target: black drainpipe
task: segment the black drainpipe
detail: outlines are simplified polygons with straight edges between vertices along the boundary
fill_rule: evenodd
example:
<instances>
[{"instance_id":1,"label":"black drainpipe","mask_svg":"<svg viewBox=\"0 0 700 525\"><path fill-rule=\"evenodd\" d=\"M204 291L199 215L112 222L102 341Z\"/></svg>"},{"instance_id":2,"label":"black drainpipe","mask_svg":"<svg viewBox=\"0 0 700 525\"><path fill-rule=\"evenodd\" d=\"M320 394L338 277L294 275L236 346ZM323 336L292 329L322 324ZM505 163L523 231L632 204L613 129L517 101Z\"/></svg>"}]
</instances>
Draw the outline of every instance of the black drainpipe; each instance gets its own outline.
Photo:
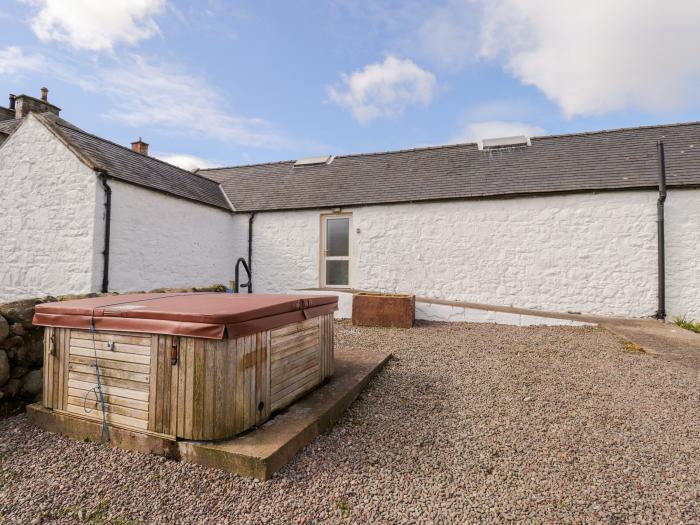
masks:
<instances>
[{"instance_id":1,"label":"black drainpipe","mask_svg":"<svg viewBox=\"0 0 700 525\"><path fill-rule=\"evenodd\" d=\"M656 315L656 319L663 320L666 318L665 292L665 244L664 235L665 231L664 218L664 204L667 196L666 187L665 158L663 141L657 141L657 147L659 186L657 204L657 231L658 253L658 307Z\"/></svg>"},{"instance_id":2,"label":"black drainpipe","mask_svg":"<svg viewBox=\"0 0 700 525\"><path fill-rule=\"evenodd\" d=\"M248 292L252 294L252 260L253 226L253 222L255 217L255 213L253 210L250 214L248 225L248 259L249 281Z\"/></svg>"},{"instance_id":3,"label":"black drainpipe","mask_svg":"<svg viewBox=\"0 0 700 525\"><path fill-rule=\"evenodd\" d=\"M112 191L107 181L107 176L106 172L99 172L105 196L105 229L103 255L103 274L101 292L108 293L109 277L109 266L110 244L111 212L111 199Z\"/></svg>"}]
</instances>

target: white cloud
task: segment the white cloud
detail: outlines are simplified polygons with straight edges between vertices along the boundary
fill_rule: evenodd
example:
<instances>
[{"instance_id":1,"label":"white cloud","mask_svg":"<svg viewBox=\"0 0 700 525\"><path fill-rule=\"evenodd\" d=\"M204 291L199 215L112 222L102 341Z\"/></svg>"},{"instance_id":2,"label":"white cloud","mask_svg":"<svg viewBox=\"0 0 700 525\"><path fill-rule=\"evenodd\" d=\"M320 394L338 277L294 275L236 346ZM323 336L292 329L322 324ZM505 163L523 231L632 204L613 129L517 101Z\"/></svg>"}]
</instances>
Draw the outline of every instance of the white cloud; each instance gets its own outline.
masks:
<instances>
[{"instance_id":1,"label":"white cloud","mask_svg":"<svg viewBox=\"0 0 700 525\"><path fill-rule=\"evenodd\" d=\"M453 138L452 143L464 143L477 142L484 139L491 138L497 138L524 135L528 137L542 135L546 133L543 128L522 122L504 121L492 121L474 122L466 124L459 134Z\"/></svg>"},{"instance_id":2,"label":"white cloud","mask_svg":"<svg viewBox=\"0 0 700 525\"><path fill-rule=\"evenodd\" d=\"M388 56L383 63L370 64L355 73L341 75L342 87L332 86L328 87L329 100L351 110L358 122L365 123L377 117L401 115L407 106L415 104L426 104L430 102L434 93L436 82L435 75L422 69L411 60Z\"/></svg>"},{"instance_id":3,"label":"white cloud","mask_svg":"<svg viewBox=\"0 0 700 525\"><path fill-rule=\"evenodd\" d=\"M476 2L472 0L449 0L442 5L437 6L423 17L417 31L410 31L411 35L410 41L418 43L417 53L443 68L455 69L478 60L479 38L479 18L474 8Z\"/></svg>"},{"instance_id":4,"label":"white cloud","mask_svg":"<svg viewBox=\"0 0 700 525\"><path fill-rule=\"evenodd\" d=\"M613 2L563 2L559 0L482 0L484 9L482 22L481 55L487 58L504 60L506 70L525 84L536 86L561 108L566 116L602 114L631 107L657 112L672 110L697 99L700 76L700 33L696 27L700 16L700 3L693 0L667 0L661 8L657 3L632 0L617 0Z\"/></svg>"},{"instance_id":5,"label":"white cloud","mask_svg":"<svg viewBox=\"0 0 700 525\"><path fill-rule=\"evenodd\" d=\"M0 75L14 76L26 71L36 71L42 69L46 63L41 55L27 55L20 47L14 46L10 46L0 50Z\"/></svg>"},{"instance_id":6,"label":"white cloud","mask_svg":"<svg viewBox=\"0 0 700 525\"><path fill-rule=\"evenodd\" d=\"M178 133L199 137L206 137L222 142L247 146L276 148L287 145L287 141L274 132L265 120L238 116L228 110L225 98L203 79L171 66L155 65L138 56L130 56L128 65L111 69L101 70L95 77L80 80L81 86L87 90L99 92L113 100L112 108L103 115L108 118L135 127L160 127Z\"/></svg>"},{"instance_id":7,"label":"white cloud","mask_svg":"<svg viewBox=\"0 0 700 525\"><path fill-rule=\"evenodd\" d=\"M193 155L185 154L162 154L155 157L159 159L184 169L189 171L193 171L196 169L203 169L217 167L217 165L205 159Z\"/></svg>"},{"instance_id":8,"label":"white cloud","mask_svg":"<svg viewBox=\"0 0 700 525\"><path fill-rule=\"evenodd\" d=\"M94 51L111 51L116 44L132 44L157 34L159 29L154 19L165 8L166 0L111 0L107 1L91 0L24 0L30 4L38 7L38 11L31 20L31 28L41 41L56 41L67 43L76 48Z\"/></svg>"}]
</instances>

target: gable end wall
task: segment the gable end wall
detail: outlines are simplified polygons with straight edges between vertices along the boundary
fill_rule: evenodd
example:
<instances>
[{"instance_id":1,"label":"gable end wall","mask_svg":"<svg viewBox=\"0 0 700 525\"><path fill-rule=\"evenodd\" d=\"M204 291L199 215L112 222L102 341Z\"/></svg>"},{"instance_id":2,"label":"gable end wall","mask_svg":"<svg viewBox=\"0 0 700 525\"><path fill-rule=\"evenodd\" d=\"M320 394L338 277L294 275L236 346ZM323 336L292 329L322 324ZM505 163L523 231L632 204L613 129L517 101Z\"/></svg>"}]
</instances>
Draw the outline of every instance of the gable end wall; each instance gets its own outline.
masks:
<instances>
[{"instance_id":1,"label":"gable end wall","mask_svg":"<svg viewBox=\"0 0 700 525\"><path fill-rule=\"evenodd\" d=\"M87 293L95 290L93 265L101 265L101 255L94 245L94 238L97 216L95 205L98 191L99 178L73 154L47 129L35 119L30 117L3 143L0 150L0 258L2 269L0 273L0 302L53 294Z\"/></svg>"}]
</instances>

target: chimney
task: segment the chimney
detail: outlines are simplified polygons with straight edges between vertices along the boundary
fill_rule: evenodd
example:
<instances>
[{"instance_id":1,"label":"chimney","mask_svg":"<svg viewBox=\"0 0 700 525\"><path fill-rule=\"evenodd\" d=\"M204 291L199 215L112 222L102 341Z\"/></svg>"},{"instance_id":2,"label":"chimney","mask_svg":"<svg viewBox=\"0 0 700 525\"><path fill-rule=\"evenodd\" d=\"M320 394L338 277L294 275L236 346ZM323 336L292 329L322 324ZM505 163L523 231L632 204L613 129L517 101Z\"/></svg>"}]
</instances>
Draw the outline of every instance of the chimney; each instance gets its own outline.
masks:
<instances>
[{"instance_id":1,"label":"chimney","mask_svg":"<svg viewBox=\"0 0 700 525\"><path fill-rule=\"evenodd\" d=\"M131 143L131 147L132 151L139 153L143 155L148 155L148 144L142 141L141 137L139 137L138 141L136 141Z\"/></svg>"},{"instance_id":2,"label":"chimney","mask_svg":"<svg viewBox=\"0 0 700 525\"><path fill-rule=\"evenodd\" d=\"M48 89L44 87L45 88L41 88L41 98L39 99L24 94L16 96L17 97L10 96L10 104L15 108L15 118L20 119L26 117L30 112L45 113L51 113L58 116L60 112L60 108L48 102Z\"/></svg>"},{"instance_id":3,"label":"chimney","mask_svg":"<svg viewBox=\"0 0 700 525\"><path fill-rule=\"evenodd\" d=\"M8 108L3 108L5 107L0 106L0 121L9 120L15 119L15 112L14 105L15 107L14 95L10 95L9 100L9 104Z\"/></svg>"}]
</instances>

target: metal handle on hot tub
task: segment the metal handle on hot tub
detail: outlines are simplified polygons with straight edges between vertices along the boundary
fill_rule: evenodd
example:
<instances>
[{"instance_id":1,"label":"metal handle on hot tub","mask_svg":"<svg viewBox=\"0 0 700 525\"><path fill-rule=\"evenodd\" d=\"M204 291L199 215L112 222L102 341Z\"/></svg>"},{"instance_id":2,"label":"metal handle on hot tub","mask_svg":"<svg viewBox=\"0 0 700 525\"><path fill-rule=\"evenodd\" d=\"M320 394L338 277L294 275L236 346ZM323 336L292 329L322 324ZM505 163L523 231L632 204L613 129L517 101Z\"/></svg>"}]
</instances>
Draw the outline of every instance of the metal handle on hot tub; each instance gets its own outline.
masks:
<instances>
[{"instance_id":1,"label":"metal handle on hot tub","mask_svg":"<svg viewBox=\"0 0 700 525\"><path fill-rule=\"evenodd\" d=\"M170 357L171 365L174 366L178 363L179 351L179 337L173 337L172 340L171 350Z\"/></svg>"}]
</instances>

